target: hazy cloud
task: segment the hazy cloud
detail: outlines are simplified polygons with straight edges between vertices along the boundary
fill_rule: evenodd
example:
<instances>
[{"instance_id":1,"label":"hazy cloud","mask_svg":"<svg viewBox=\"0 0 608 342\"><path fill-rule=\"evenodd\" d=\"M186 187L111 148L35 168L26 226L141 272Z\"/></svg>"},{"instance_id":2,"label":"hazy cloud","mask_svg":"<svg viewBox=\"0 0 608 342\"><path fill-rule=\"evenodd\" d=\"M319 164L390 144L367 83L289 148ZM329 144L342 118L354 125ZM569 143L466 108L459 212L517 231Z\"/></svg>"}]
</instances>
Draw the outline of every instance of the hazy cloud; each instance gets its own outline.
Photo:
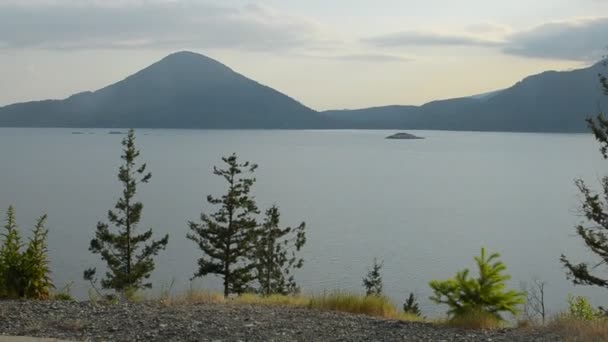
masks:
<instances>
[{"instance_id":1,"label":"hazy cloud","mask_svg":"<svg viewBox=\"0 0 608 342\"><path fill-rule=\"evenodd\" d=\"M5 1L0 2L0 42L4 42L4 47L15 48L75 49L90 48L137 48L144 47L199 48L235 48L253 50L284 50L308 45L323 44L317 24L306 19L277 12L270 8L254 5L239 7L217 6L195 0L78 0L33 0Z\"/></svg>"},{"instance_id":2,"label":"hazy cloud","mask_svg":"<svg viewBox=\"0 0 608 342\"><path fill-rule=\"evenodd\" d=\"M503 51L508 54L517 55L527 57L585 61L593 61L598 59L607 52L606 47L608 43L608 18L593 18L547 23L526 31L519 32L509 36Z\"/></svg>"},{"instance_id":3,"label":"hazy cloud","mask_svg":"<svg viewBox=\"0 0 608 342\"><path fill-rule=\"evenodd\" d=\"M490 23L477 24L466 27L464 34L453 34L437 33L429 31L407 31L382 35L363 39L365 43L377 47L450 46L458 45L497 48L507 54L525 57L560 60L595 61L607 53L608 39L608 17L603 18L591 18L545 23L528 30L516 31L506 26Z\"/></svg>"},{"instance_id":4,"label":"hazy cloud","mask_svg":"<svg viewBox=\"0 0 608 342\"><path fill-rule=\"evenodd\" d=\"M392 33L363 39L363 41L374 46L383 47L418 46L447 45L491 46L496 46L500 44L500 42L495 41L472 35L462 34L459 35L419 31L403 31L405 32Z\"/></svg>"},{"instance_id":5,"label":"hazy cloud","mask_svg":"<svg viewBox=\"0 0 608 342\"><path fill-rule=\"evenodd\" d=\"M410 58L400 56L383 54L367 53L361 53L359 54L330 55L324 56L307 56L309 57L335 60L355 62L408 62L413 60Z\"/></svg>"}]
</instances>

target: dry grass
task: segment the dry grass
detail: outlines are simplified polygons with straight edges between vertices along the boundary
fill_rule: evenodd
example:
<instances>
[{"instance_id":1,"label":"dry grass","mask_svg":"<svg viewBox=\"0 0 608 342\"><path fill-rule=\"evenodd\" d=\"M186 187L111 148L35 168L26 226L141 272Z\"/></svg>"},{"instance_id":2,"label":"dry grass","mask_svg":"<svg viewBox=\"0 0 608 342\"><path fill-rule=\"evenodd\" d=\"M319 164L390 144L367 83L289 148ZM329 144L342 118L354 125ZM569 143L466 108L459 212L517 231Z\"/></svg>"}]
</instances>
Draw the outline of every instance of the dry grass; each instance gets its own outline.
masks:
<instances>
[{"instance_id":1,"label":"dry grass","mask_svg":"<svg viewBox=\"0 0 608 342\"><path fill-rule=\"evenodd\" d=\"M365 296L344 292L335 292L327 294L319 295L311 297L308 307L313 309L335 311L359 314L390 319L409 321L422 321L422 318L408 313L399 312L391 301L387 297L369 296Z\"/></svg>"},{"instance_id":2,"label":"dry grass","mask_svg":"<svg viewBox=\"0 0 608 342\"><path fill-rule=\"evenodd\" d=\"M487 330L503 328L505 323L494 316L488 313L484 312L472 312L467 314L459 315L450 319L444 321L441 323L451 327L463 329L478 330Z\"/></svg>"},{"instance_id":3,"label":"dry grass","mask_svg":"<svg viewBox=\"0 0 608 342\"><path fill-rule=\"evenodd\" d=\"M406 321L424 321L423 318L408 313L400 312L387 297L365 296L344 292L334 292L327 294L311 296L293 295L278 295L262 296L254 294L245 294L232 298L225 299L223 295L219 293L199 290L191 288L183 294L177 295L164 295L160 298L160 302L166 306L199 304L214 303L225 303L253 305L262 305L288 307L296 307L313 309L325 311L336 311L373 316L382 318Z\"/></svg>"},{"instance_id":4,"label":"dry grass","mask_svg":"<svg viewBox=\"0 0 608 342\"><path fill-rule=\"evenodd\" d=\"M310 302L310 298L298 295L291 296L283 295L279 295L261 296L253 294L245 294L235 298L233 302L240 304L249 304L264 305L277 306L300 307L307 307Z\"/></svg>"},{"instance_id":5,"label":"dry grass","mask_svg":"<svg viewBox=\"0 0 608 342\"><path fill-rule=\"evenodd\" d=\"M205 303L223 303L226 301L223 295L219 293L215 292L205 291L189 288L185 293L177 295L169 296L171 295L163 296L159 301L164 305L168 306L179 305L204 304Z\"/></svg>"},{"instance_id":6,"label":"dry grass","mask_svg":"<svg viewBox=\"0 0 608 342\"><path fill-rule=\"evenodd\" d=\"M600 318L594 320L588 321L572 318L565 315L560 315L551 321L547 327L551 330L565 337L565 341L575 342L603 342L608 341L608 319Z\"/></svg>"}]
</instances>

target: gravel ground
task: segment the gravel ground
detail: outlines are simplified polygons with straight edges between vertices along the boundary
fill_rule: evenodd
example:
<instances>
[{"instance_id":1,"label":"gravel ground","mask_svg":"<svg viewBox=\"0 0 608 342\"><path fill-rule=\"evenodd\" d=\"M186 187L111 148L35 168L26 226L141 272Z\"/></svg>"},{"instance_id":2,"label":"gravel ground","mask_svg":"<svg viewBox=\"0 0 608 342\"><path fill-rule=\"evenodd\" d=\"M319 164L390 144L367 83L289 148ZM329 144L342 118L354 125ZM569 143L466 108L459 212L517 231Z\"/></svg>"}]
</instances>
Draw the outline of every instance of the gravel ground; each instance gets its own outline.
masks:
<instances>
[{"instance_id":1,"label":"gravel ground","mask_svg":"<svg viewBox=\"0 0 608 342\"><path fill-rule=\"evenodd\" d=\"M540 332L508 329L488 332L459 330L423 323L398 322L357 315L304 309L237 304L207 304L183 305L167 307L157 303L133 303L105 304L86 302L60 302L0 301L0 335L48 337L80 341L272 341L507 341L560 341L557 336Z\"/></svg>"}]
</instances>

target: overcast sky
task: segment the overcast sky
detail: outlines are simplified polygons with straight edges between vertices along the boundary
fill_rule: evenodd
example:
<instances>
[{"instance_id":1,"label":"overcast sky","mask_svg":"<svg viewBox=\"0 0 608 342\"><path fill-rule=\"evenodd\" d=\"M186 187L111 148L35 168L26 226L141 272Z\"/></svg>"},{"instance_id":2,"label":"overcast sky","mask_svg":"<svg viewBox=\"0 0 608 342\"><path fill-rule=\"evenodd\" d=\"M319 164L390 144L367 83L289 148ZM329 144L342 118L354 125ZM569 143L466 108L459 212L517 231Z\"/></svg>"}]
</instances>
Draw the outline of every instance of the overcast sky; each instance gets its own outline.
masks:
<instances>
[{"instance_id":1,"label":"overcast sky","mask_svg":"<svg viewBox=\"0 0 608 342\"><path fill-rule=\"evenodd\" d=\"M0 0L0 106L15 102L49 98L63 98L80 91L97 89L117 81L175 51L190 50L215 58L238 72L285 93L315 109L353 108L391 104L419 104L436 99L470 95L508 87L527 75L547 70L565 70L590 65L606 54L608 43L608 0L248 0Z\"/></svg>"}]
</instances>

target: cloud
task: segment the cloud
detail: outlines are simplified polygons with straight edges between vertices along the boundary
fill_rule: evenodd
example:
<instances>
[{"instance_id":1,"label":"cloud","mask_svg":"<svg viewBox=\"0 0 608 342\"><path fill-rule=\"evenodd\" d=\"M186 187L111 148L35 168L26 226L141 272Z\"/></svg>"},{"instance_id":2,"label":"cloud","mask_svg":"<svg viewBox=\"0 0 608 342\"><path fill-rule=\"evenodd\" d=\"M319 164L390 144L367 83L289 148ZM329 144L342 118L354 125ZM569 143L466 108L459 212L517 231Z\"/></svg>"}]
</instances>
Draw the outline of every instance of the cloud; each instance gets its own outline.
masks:
<instances>
[{"instance_id":1,"label":"cloud","mask_svg":"<svg viewBox=\"0 0 608 342\"><path fill-rule=\"evenodd\" d=\"M240 7L217 6L194 0L37 0L5 1L0 3L0 40L9 48L81 49L94 48L113 48L118 49L156 47L183 48L233 48L249 50L286 50L319 44L324 44L318 24L307 19L277 12L270 8L256 5Z\"/></svg>"},{"instance_id":2,"label":"cloud","mask_svg":"<svg viewBox=\"0 0 608 342\"><path fill-rule=\"evenodd\" d=\"M392 33L363 39L364 42L377 47L391 47L414 46L438 46L443 45L452 46L456 45L477 46L495 46L500 44L500 42L487 39L478 36L467 34L448 34L420 31L403 31L405 32Z\"/></svg>"},{"instance_id":3,"label":"cloud","mask_svg":"<svg viewBox=\"0 0 608 342\"><path fill-rule=\"evenodd\" d=\"M383 54L367 53L361 53L359 54L347 54L341 55L319 56L310 56L310 57L326 59L336 60L350 62L408 62L413 60L410 58L400 56Z\"/></svg>"},{"instance_id":4,"label":"cloud","mask_svg":"<svg viewBox=\"0 0 608 342\"><path fill-rule=\"evenodd\" d=\"M507 54L526 57L584 61L596 61L607 52L606 47L608 43L608 17L602 18L592 18L546 23L525 31L518 32L509 36L503 50Z\"/></svg>"},{"instance_id":5,"label":"cloud","mask_svg":"<svg viewBox=\"0 0 608 342\"><path fill-rule=\"evenodd\" d=\"M484 23L467 26L462 33L439 33L431 31L406 31L381 35L362 39L363 42L375 47L385 48L404 47L437 46L470 46L494 48L498 49L505 54L531 58L540 58L557 60L590 61L597 61L608 52L607 48L608 44L608 17L601 18L586 18L544 23L527 30L516 31L506 26L492 23Z\"/></svg>"}]
</instances>

